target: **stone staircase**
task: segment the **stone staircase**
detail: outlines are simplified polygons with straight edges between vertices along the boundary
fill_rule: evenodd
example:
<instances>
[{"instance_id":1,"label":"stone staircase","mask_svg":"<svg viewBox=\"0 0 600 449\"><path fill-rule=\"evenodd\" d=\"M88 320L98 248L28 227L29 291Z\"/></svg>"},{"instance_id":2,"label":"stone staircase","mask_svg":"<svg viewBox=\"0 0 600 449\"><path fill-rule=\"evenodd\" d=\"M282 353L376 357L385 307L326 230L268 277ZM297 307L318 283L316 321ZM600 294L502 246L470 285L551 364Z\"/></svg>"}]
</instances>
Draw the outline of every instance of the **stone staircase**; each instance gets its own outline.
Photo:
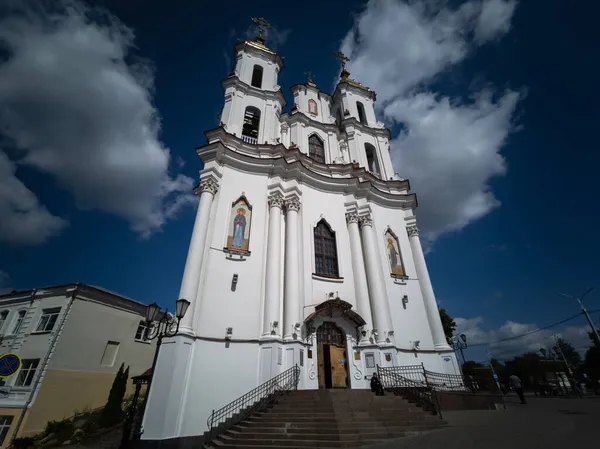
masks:
<instances>
[{"instance_id":1,"label":"stone staircase","mask_svg":"<svg viewBox=\"0 0 600 449\"><path fill-rule=\"evenodd\" d=\"M267 410L252 415L223 433L207 446L214 449L225 448L247 448L251 449L266 448L342 448L359 447L444 427L446 423L437 416L426 412L398 396L389 393L385 396L376 396L368 390L301 390L284 394Z\"/></svg>"}]
</instances>

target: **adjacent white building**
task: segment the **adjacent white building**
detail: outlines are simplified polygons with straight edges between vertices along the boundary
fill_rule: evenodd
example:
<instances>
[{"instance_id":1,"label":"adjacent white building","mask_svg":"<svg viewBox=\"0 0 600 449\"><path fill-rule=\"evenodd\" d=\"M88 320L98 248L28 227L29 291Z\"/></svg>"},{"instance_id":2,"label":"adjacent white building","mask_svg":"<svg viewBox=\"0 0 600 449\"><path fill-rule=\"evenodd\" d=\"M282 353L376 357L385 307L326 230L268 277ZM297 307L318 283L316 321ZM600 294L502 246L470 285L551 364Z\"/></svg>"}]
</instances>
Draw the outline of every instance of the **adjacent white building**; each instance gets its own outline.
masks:
<instances>
[{"instance_id":1,"label":"adjacent white building","mask_svg":"<svg viewBox=\"0 0 600 449\"><path fill-rule=\"evenodd\" d=\"M146 339L145 305L101 288L78 283L19 291L0 295L0 354L15 353L23 360L20 369L11 377L0 380L0 448L8 447L15 436L33 436L43 431L48 421L61 420L76 413L101 407L105 404L116 373L122 363L129 368L132 376L141 374L151 366L156 345Z\"/></svg>"},{"instance_id":2,"label":"adjacent white building","mask_svg":"<svg viewBox=\"0 0 600 449\"><path fill-rule=\"evenodd\" d=\"M225 102L219 127L206 132L208 143L196 149L204 165L196 191L200 200L179 296L192 302L182 324L182 333L162 345L143 424L143 441L199 435L206 430L206 420L212 412L296 364L301 368L300 388L367 388L377 365L387 366L423 364L429 370L445 373L459 373L454 353L446 342L415 219L416 198L407 181L395 174L389 154L390 132L375 118L375 92L352 79L344 67L333 95L322 91L311 81L291 87L295 101L288 114L278 78L284 61L259 38L235 45L235 69L223 83Z\"/></svg>"}]
</instances>

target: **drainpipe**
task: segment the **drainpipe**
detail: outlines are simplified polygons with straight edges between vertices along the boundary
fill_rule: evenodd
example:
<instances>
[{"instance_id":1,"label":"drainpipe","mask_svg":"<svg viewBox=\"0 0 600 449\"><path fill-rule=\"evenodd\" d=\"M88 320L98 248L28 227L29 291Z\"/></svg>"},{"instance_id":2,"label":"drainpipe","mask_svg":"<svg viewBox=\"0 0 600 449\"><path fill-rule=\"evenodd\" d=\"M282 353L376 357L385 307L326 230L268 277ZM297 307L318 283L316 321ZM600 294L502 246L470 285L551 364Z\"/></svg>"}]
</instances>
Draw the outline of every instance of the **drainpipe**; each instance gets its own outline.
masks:
<instances>
[{"instance_id":1,"label":"drainpipe","mask_svg":"<svg viewBox=\"0 0 600 449\"><path fill-rule=\"evenodd\" d=\"M80 283L76 283L69 302L65 311L65 313L60 325L52 339L49 349L42 363L40 372L36 379L36 380L30 394L23 408L16 426L12 436L11 441L15 439L17 436L24 419L25 414L33 400L37 389L44 375L52 353L56 345L58 338L62 331L67 318L70 312L71 307L75 299L77 293L80 287Z\"/></svg>"}]
</instances>

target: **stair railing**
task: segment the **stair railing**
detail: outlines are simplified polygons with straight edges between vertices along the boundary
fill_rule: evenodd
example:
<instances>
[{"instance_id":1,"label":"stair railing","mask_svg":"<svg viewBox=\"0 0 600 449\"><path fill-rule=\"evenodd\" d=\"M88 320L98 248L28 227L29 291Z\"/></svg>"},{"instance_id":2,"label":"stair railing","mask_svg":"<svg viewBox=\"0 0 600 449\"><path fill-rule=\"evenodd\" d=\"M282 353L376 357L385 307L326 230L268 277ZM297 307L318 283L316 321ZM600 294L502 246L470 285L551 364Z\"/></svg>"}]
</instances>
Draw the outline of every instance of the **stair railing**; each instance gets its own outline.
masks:
<instances>
[{"instance_id":1,"label":"stair railing","mask_svg":"<svg viewBox=\"0 0 600 449\"><path fill-rule=\"evenodd\" d=\"M255 388L221 408L213 411L207 420L207 424L209 429L208 440L209 441L230 428L250 415L266 408L275 398L279 394L297 390L300 374L300 368L296 365L290 368Z\"/></svg>"},{"instance_id":2,"label":"stair railing","mask_svg":"<svg viewBox=\"0 0 600 449\"><path fill-rule=\"evenodd\" d=\"M406 399L413 401L426 410L442 418L441 410L436 392L427 382L427 378L423 375L423 380L418 381L406 378L395 371L394 367L382 367L378 365L377 370L380 381L385 389L391 390L396 394L402 396Z\"/></svg>"}]
</instances>

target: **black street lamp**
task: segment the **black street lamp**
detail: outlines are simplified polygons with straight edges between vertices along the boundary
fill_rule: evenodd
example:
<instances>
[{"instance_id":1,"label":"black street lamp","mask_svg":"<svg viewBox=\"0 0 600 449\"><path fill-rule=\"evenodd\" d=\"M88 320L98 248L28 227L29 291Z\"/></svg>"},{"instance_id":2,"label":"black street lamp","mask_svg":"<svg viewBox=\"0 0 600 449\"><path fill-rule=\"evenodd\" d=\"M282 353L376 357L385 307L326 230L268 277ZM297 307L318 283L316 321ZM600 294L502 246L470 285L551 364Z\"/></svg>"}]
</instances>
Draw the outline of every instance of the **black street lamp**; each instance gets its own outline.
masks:
<instances>
[{"instance_id":1,"label":"black street lamp","mask_svg":"<svg viewBox=\"0 0 600 449\"><path fill-rule=\"evenodd\" d=\"M467 336L463 333L459 335L459 338L452 339L452 346L455 352L459 349L463 360L463 366L466 362L466 360L463 351L465 349L468 347L467 342Z\"/></svg>"},{"instance_id":2,"label":"black street lamp","mask_svg":"<svg viewBox=\"0 0 600 449\"><path fill-rule=\"evenodd\" d=\"M159 318L161 311L160 307L157 303L153 303L147 306L146 313L146 320L147 324L146 335L146 340L152 340L157 339L156 347L146 394L146 403L148 398L155 370L160 347L162 343L162 339L166 337L169 338L176 336L178 333L181 319L184 317L190 304L189 300L183 299L176 300L176 315L174 316L168 312L167 308Z\"/></svg>"}]
</instances>

